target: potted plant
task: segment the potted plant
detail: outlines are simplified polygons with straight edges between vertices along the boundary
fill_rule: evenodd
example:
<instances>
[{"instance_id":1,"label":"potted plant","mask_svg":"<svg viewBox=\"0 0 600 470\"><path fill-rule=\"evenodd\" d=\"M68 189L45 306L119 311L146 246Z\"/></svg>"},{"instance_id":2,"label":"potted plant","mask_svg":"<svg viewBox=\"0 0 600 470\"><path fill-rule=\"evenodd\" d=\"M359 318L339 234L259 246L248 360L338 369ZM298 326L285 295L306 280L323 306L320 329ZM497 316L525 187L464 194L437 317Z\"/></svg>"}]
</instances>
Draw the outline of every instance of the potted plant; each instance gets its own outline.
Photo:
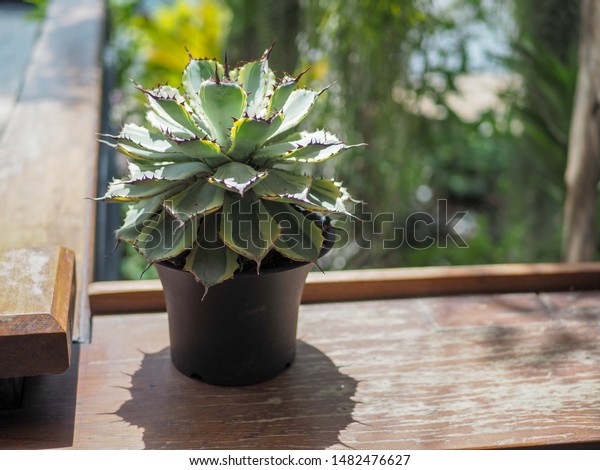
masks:
<instances>
[{"instance_id":1,"label":"potted plant","mask_svg":"<svg viewBox=\"0 0 600 470\"><path fill-rule=\"evenodd\" d=\"M149 91L139 87L148 100L145 128L128 122L111 144L128 157L129 172L125 178L112 181L101 200L128 203L128 209L123 225L115 232L118 240L130 243L157 269L164 289L169 320L172 361L181 372L213 384L238 385L264 381L282 372L294 359L298 308L306 276L313 265L330 245L329 214L349 214L346 205L351 198L346 189L336 181L306 174L307 166L317 165L351 147L325 130L310 132L296 130L323 91L296 88L300 77L277 80L268 65L269 49L261 58L231 69L215 60L191 58L185 69L180 89L165 85Z\"/></svg>"}]
</instances>

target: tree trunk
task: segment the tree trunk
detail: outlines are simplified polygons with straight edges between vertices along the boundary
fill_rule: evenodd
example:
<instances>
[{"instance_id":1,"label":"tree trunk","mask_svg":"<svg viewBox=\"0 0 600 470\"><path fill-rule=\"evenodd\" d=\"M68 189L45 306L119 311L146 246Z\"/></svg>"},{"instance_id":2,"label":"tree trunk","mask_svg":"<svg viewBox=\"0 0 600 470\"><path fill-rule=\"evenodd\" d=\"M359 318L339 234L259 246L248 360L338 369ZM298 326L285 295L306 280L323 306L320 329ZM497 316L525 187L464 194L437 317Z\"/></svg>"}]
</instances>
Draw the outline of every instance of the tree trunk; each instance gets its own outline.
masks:
<instances>
[{"instance_id":1,"label":"tree trunk","mask_svg":"<svg viewBox=\"0 0 600 470\"><path fill-rule=\"evenodd\" d=\"M590 261L596 257L597 185L600 178L600 0L583 0L581 6L581 21L579 51L579 68L574 109L570 128L568 160L565 178L567 190L565 205L564 226L563 259L568 262Z\"/></svg>"}]
</instances>

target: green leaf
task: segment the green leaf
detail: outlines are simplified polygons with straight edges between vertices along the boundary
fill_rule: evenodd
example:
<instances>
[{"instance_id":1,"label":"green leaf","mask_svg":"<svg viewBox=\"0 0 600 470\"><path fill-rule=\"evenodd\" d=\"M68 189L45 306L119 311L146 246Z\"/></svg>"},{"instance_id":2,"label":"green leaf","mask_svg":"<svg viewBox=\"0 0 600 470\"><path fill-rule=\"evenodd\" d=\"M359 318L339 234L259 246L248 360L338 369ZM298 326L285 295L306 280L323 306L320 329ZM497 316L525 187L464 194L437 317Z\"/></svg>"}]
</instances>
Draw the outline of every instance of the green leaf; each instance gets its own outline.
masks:
<instances>
[{"instance_id":1,"label":"green leaf","mask_svg":"<svg viewBox=\"0 0 600 470\"><path fill-rule=\"evenodd\" d=\"M336 155L341 151L364 145L364 144L351 145L349 146L340 141L336 136L322 130L314 132L301 132L289 137L286 141L268 145L256 151L252 159L258 164L266 164L264 163L272 159L278 163L320 163Z\"/></svg>"},{"instance_id":2,"label":"green leaf","mask_svg":"<svg viewBox=\"0 0 600 470\"><path fill-rule=\"evenodd\" d=\"M199 93L202 82L210 79L215 80L215 70L218 70L219 77L223 77L224 73L223 66L217 61L213 59L191 59L190 61L184 70L182 78L182 84L188 95L196 95Z\"/></svg>"},{"instance_id":3,"label":"green leaf","mask_svg":"<svg viewBox=\"0 0 600 470\"><path fill-rule=\"evenodd\" d=\"M215 285L232 278L239 265L237 260L239 255L227 247L216 235L218 231L217 218L212 216L203 218L203 226L200 228L198 242L193 248L186 258L185 270L192 273L198 282L202 283L207 289L211 286Z\"/></svg>"},{"instance_id":4,"label":"green leaf","mask_svg":"<svg viewBox=\"0 0 600 470\"><path fill-rule=\"evenodd\" d=\"M130 161L129 166L129 180L124 182L131 183L138 181L152 180L183 181L192 177L210 173L212 168L201 162L193 162L173 163L166 165L151 165L137 164Z\"/></svg>"},{"instance_id":5,"label":"green leaf","mask_svg":"<svg viewBox=\"0 0 600 470\"><path fill-rule=\"evenodd\" d=\"M191 115L182 103L174 99L162 98L151 95L151 92L145 91L150 108L146 115L147 120L153 127L169 137L187 140L191 138L205 138L206 132L199 128Z\"/></svg>"},{"instance_id":6,"label":"green leaf","mask_svg":"<svg viewBox=\"0 0 600 470\"><path fill-rule=\"evenodd\" d=\"M270 169L266 177L254 186L253 192L260 197L264 199L285 202L293 202L297 200L302 201L306 199L306 195L312 180L307 176L289 173L282 170Z\"/></svg>"},{"instance_id":7,"label":"green leaf","mask_svg":"<svg viewBox=\"0 0 600 470\"><path fill-rule=\"evenodd\" d=\"M299 203L310 209L315 210L320 212L337 213L348 215L350 214L345 206L344 202L350 199L348 192L339 183L332 180L320 178L313 178L306 200L306 204Z\"/></svg>"},{"instance_id":8,"label":"green leaf","mask_svg":"<svg viewBox=\"0 0 600 470\"><path fill-rule=\"evenodd\" d=\"M233 160L240 161L246 161L251 154L259 147L279 128L283 121L283 115L276 115L270 121L245 118L235 121L234 125L231 132L231 138L232 144L228 154Z\"/></svg>"},{"instance_id":9,"label":"green leaf","mask_svg":"<svg viewBox=\"0 0 600 470\"><path fill-rule=\"evenodd\" d=\"M265 172L258 172L251 167L242 163L236 162L230 162L219 167L212 177L208 178L208 181L229 191L234 191L242 195L256 184L268 174Z\"/></svg>"},{"instance_id":10,"label":"green leaf","mask_svg":"<svg viewBox=\"0 0 600 470\"><path fill-rule=\"evenodd\" d=\"M313 90L303 89L299 89L293 91L283 107L282 112L284 116L284 121L276 132L271 136L270 140L279 135L299 125L302 120L306 117L320 95L322 93Z\"/></svg>"},{"instance_id":11,"label":"green leaf","mask_svg":"<svg viewBox=\"0 0 600 470\"><path fill-rule=\"evenodd\" d=\"M191 161L190 157L182 153L176 152L157 152L148 150L137 144L130 142L121 141L117 146L117 150L133 160L149 164L167 162L176 162Z\"/></svg>"},{"instance_id":12,"label":"green leaf","mask_svg":"<svg viewBox=\"0 0 600 470\"><path fill-rule=\"evenodd\" d=\"M220 236L227 246L239 254L260 264L261 259L269 252L280 233L279 225L268 213L259 199L250 192L243 197L228 192L225 196L220 231Z\"/></svg>"},{"instance_id":13,"label":"green leaf","mask_svg":"<svg viewBox=\"0 0 600 470\"><path fill-rule=\"evenodd\" d=\"M268 66L267 52L262 59L245 64L237 70L237 80L242 86L248 96L246 108L246 112L249 117L254 117L265 118L269 99L268 96L272 94L275 83L275 76Z\"/></svg>"},{"instance_id":14,"label":"green leaf","mask_svg":"<svg viewBox=\"0 0 600 470\"><path fill-rule=\"evenodd\" d=\"M193 115L196 121L198 126L214 139L217 136L215 130L203 111L199 96L200 87L202 83L207 80L216 80L215 71L218 71L219 77L223 77L224 71L223 67L218 61L211 59L191 59L183 72L182 83L185 95L193 111Z\"/></svg>"},{"instance_id":15,"label":"green leaf","mask_svg":"<svg viewBox=\"0 0 600 470\"><path fill-rule=\"evenodd\" d=\"M202 108L207 118L214 129L216 141L223 148L229 148L230 130L234 121L240 119L246 105L246 95L241 87L235 83L204 81L200 87L199 95Z\"/></svg>"},{"instance_id":16,"label":"green leaf","mask_svg":"<svg viewBox=\"0 0 600 470\"><path fill-rule=\"evenodd\" d=\"M283 170L270 169L268 176L253 188L254 193L263 199L272 201L293 203L317 212L350 214L343 203L351 198L346 190L338 183L331 180L311 177L289 173Z\"/></svg>"},{"instance_id":17,"label":"green leaf","mask_svg":"<svg viewBox=\"0 0 600 470\"><path fill-rule=\"evenodd\" d=\"M133 143L146 149L156 152L176 152L176 150L171 142L165 140L163 136L148 129L132 123L126 123L123 127L118 137L119 141L124 141L129 143Z\"/></svg>"},{"instance_id":18,"label":"green leaf","mask_svg":"<svg viewBox=\"0 0 600 470\"><path fill-rule=\"evenodd\" d=\"M183 220L201 215L205 215L215 211L222 207L223 203L225 190L219 186L208 183L205 179L200 179L181 192L164 201L164 207L177 219Z\"/></svg>"},{"instance_id":19,"label":"green leaf","mask_svg":"<svg viewBox=\"0 0 600 470\"><path fill-rule=\"evenodd\" d=\"M342 151L355 147L361 146L361 144L348 146L342 143L332 144L311 143L304 147L299 148L283 157L286 162L309 163L320 163L329 159L335 156Z\"/></svg>"},{"instance_id":20,"label":"green leaf","mask_svg":"<svg viewBox=\"0 0 600 470\"><path fill-rule=\"evenodd\" d=\"M180 184L175 182L169 183L159 180L149 180L139 181L131 183L115 180L109 184L107 192L100 200L123 201L132 201L145 199L165 193L176 188Z\"/></svg>"},{"instance_id":21,"label":"green leaf","mask_svg":"<svg viewBox=\"0 0 600 470\"><path fill-rule=\"evenodd\" d=\"M267 111L267 117L282 110L290 95L295 88L297 84L297 79L291 78L293 77L286 76L276 87L270 99Z\"/></svg>"},{"instance_id":22,"label":"green leaf","mask_svg":"<svg viewBox=\"0 0 600 470\"><path fill-rule=\"evenodd\" d=\"M298 261L316 261L320 254L324 239L323 232L316 224L307 218L288 204L268 201L263 201L263 205L269 213L277 222L281 230L281 235L274 243L275 249L288 258Z\"/></svg>"},{"instance_id":23,"label":"green leaf","mask_svg":"<svg viewBox=\"0 0 600 470\"><path fill-rule=\"evenodd\" d=\"M145 226L136 240L134 244L135 248L147 259L152 262L157 262L169 259L179 255L187 250L191 250L196 239L198 230L198 219L189 219L185 222L175 218L166 211L162 211L160 215L150 221L145 222Z\"/></svg>"},{"instance_id":24,"label":"green leaf","mask_svg":"<svg viewBox=\"0 0 600 470\"><path fill-rule=\"evenodd\" d=\"M153 132L143 127L138 126L134 124L125 124L119 135L117 136L118 142L115 146L120 152L135 160L148 163L170 161L188 161L192 159L182 152L171 142L164 139L162 135Z\"/></svg>"},{"instance_id":25,"label":"green leaf","mask_svg":"<svg viewBox=\"0 0 600 470\"><path fill-rule=\"evenodd\" d=\"M129 205L123 224L115 233L117 239L125 241L129 243L134 243L135 240L139 235L144 226L144 223L150 219L158 215L162 201L162 195L139 201Z\"/></svg>"},{"instance_id":26,"label":"green leaf","mask_svg":"<svg viewBox=\"0 0 600 470\"><path fill-rule=\"evenodd\" d=\"M177 149L194 159L200 160L207 164L212 168L214 168L230 160L221 153L220 147L215 142L205 139L192 139L192 140L180 142L177 143Z\"/></svg>"}]
</instances>

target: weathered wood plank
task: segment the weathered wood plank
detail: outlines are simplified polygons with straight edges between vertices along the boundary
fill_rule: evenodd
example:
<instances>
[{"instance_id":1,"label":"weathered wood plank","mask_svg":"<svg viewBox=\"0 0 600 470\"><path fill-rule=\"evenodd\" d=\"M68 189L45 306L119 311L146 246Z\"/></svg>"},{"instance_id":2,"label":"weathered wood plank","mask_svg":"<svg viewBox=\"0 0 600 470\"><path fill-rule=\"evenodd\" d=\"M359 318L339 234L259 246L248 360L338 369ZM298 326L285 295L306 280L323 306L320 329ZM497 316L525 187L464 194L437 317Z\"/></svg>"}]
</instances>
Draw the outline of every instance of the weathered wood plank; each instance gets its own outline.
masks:
<instances>
[{"instance_id":1,"label":"weathered wood plank","mask_svg":"<svg viewBox=\"0 0 600 470\"><path fill-rule=\"evenodd\" d=\"M89 307L86 289L92 274L94 231L94 203L86 198L95 196L97 157L96 134L99 128L101 77L100 54L103 36L104 4L103 0L84 0L76 2L56 0L51 2L28 68L20 96L0 141L0 218L10 229L0 231L0 251L12 248L60 245L73 250L78 258L77 274L79 291L76 307L77 320L74 327L76 336L86 340L89 332Z\"/></svg>"},{"instance_id":2,"label":"weathered wood plank","mask_svg":"<svg viewBox=\"0 0 600 470\"><path fill-rule=\"evenodd\" d=\"M64 435L63 427L75 420L71 444L60 446L87 449L342 449L495 448L541 446L592 446L600 436L600 292L583 293L510 294L386 300L305 305L301 307L297 362L282 375L264 384L232 388L207 385L181 375L170 363L166 314L107 315L94 317L94 342L80 346L77 405L75 412L61 402L61 395L55 393L66 380L64 376L45 377L45 387L36 396L39 416L46 410L64 410L40 431L29 425L37 419L25 410L4 413L0 422L0 448L49 448L53 435Z\"/></svg>"},{"instance_id":3,"label":"weathered wood plank","mask_svg":"<svg viewBox=\"0 0 600 470\"><path fill-rule=\"evenodd\" d=\"M75 289L75 258L72 252L63 248L36 248L15 249L0 253L0 378L11 378L64 372L69 366L70 362Z\"/></svg>"},{"instance_id":4,"label":"weathered wood plank","mask_svg":"<svg viewBox=\"0 0 600 470\"><path fill-rule=\"evenodd\" d=\"M302 299L305 303L416 297L422 296L453 295L480 293L562 291L595 289L600 287L600 263L589 263L567 264L517 264L470 266L413 268L336 271L323 273L315 272L309 274ZM110 313L162 311L165 307L160 280L144 280L140 281L113 281L92 283L89 288L90 304L94 314Z\"/></svg>"},{"instance_id":5,"label":"weathered wood plank","mask_svg":"<svg viewBox=\"0 0 600 470\"><path fill-rule=\"evenodd\" d=\"M31 52L36 41L40 25L38 21L33 21L28 17L33 9L33 5L22 3L12 2L8 3L0 3L0 64L0 82L2 86L0 90L0 136L1 136L6 123L11 115L21 87L21 82L29 61Z\"/></svg>"}]
</instances>

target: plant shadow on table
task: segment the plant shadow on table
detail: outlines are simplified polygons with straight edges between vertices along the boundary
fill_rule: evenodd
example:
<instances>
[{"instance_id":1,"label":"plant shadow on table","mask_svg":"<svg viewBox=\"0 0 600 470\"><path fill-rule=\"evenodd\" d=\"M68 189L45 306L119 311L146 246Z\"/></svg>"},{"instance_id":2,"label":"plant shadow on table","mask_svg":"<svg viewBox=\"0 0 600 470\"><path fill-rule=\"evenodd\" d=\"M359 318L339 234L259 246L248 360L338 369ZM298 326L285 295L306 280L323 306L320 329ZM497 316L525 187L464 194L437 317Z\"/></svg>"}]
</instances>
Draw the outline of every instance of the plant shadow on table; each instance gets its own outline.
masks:
<instances>
[{"instance_id":1,"label":"plant shadow on table","mask_svg":"<svg viewBox=\"0 0 600 470\"><path fill-rule=\"evenodd\" d=\"M262 384L239 387L222 387L209 385L182 375L171 364L168 347L154 354L145 354L140 368L132 377L131 398L120 407L116 414L127 422L142 429L145 449L318 449L340 444L339 433L353 422L352 415L356 402L352 399L356 391L357 381L339 371L338 367L323 353L307 343L299 341L296 360L293 366L278 377Z\"/></svg>"}]
</instances>

